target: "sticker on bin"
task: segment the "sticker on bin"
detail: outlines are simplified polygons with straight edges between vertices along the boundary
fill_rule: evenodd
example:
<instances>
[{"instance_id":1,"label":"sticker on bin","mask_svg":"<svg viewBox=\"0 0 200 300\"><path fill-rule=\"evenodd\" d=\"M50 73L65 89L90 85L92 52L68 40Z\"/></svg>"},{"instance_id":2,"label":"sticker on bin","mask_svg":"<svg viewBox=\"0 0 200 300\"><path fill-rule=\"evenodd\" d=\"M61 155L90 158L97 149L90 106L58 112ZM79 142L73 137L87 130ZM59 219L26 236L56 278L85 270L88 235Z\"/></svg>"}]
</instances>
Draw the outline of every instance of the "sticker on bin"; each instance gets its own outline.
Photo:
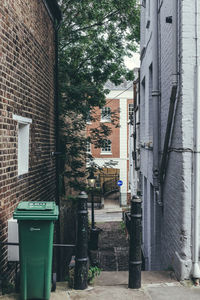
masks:
<instances>
[{"instance_id":1,"label":"sticker on bin","mask_svg":"<svg viewBox=\"0 0 200 300\"><path fill-rule=\"evenodd\" d=\"M58 207L55 202L47 201L37 201L39 202L33 201L23 201L25 202L20 202L14 212L13 217L14 219L21 220L57 220L58 218L59 212Z\"/></svg>"},{"instance_id":2,"label":"sticker on bin","mask_svg":"<svg viewBox=\"0 0 200 300\"><path fill-rule=\"evenodd\" d=\"M55 206L55 203L53 202L33 202L29 201L31 202L22 202L19 204L17 209L20 210L54 210Z\"/></svg>"},{"instance_id":3,"label":"sticker on bin","mask_svg":"<svg viewBox=\"0 0 200 300\"><path fill-rule=\"evenodd\" d=\"M40 228L32 227L30 229L31 233L33 231L40 231Z\"/></svg>"},{"instance_id":4,"label":"sticker on bin","mask_svg":"<svg viewBox=\"0 0 200 300\"><path fill-rule=\"evenodd\" d=\"M29 207L35 208L39 207L37 208L46 208L46 203L32 202L30 202L29 205Z\"/></svg>"}]
</instances>

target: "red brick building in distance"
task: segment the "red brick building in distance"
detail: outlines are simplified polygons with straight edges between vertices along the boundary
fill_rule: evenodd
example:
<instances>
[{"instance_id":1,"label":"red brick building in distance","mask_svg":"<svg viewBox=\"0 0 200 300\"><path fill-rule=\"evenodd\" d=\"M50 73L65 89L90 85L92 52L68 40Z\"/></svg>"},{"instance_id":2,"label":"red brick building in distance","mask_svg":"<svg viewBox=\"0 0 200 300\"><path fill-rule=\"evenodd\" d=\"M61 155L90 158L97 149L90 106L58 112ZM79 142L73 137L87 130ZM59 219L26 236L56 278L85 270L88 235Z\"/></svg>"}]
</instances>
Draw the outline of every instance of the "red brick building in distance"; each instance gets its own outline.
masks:
<instances>
[{"instance_id":1,"label":"red brick building in distance","mask_svg":"<svg viewBox=\"0 0 200 300\"><path fill-rule=\"evenodd\" d=\"M20 201L56 201L56 161L52 153L56 151L56 112L55 93L56 47L55 43L56 37L56 25L61 21L61 14L56 0L1 0L0 11L0 242L6 242L8 233L8 220L12 218L14 209ZM11 278L12 269L8 263L7 246L1 248L0 267L1 281L7 278Z\"/></svg>"},{"instance_id":2,"label":"red brick building in distance","mask_svg":"<svg viewBox=\"0 0 200 300\"><path fill-rule=\"evenodd\" d=\"M112 169L116 169L116 174L119 174L119 179L122 180L123 184L120 188L120 205L123 206L127 205L129 198L130 194L129 181L129 145L128 147L129 139L129 122L130 116L133 112L133 86L132 82L124 81L121 85L117 86L108 82L105 87L110 90L110 93L107 95L106 104L102 109L96 108L94 112L94 118L98 120L94 122L87 122L87 135L91 134L89 129L94 128L99 126L100 122L102 122L112 129L112 133L105 142L104 146L101 148L95 148L93 144L89 145L87 150L93 157L96 164L101 167L109 165L110 160L113 165ZM117 127L111 123L112 113L115 112L115 116L118 117L118 126Z\"/></svg>"}]
</instances>

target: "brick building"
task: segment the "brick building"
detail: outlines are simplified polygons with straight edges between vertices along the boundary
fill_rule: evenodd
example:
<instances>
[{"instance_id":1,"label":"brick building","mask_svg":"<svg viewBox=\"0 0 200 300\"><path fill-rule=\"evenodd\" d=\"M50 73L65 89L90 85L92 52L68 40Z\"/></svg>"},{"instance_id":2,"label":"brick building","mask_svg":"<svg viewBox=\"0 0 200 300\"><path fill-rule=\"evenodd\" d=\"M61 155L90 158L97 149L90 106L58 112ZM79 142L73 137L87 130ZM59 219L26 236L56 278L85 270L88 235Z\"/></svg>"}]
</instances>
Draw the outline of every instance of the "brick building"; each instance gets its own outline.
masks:
<instances>
[{"instance_id":1,"label":"brick building","mask_svg":"<svg viewBox=\"0 0 200 300\"><path fill-rule=\"evenodd\" d=\"M19 201L56 201L56 165L55 158L52 154L56 149L56 113L55 88L56 54L56 27L61 19L61 14L56 0L39 0L35 1L25 0L2 0L0 8L0 236L1 242L7 241L8 220L12 217L13 212ZM1 253L1 275L10 274L7 262L7 247L3 247Z\"/></svg>"},{"instance_id":2,"label":"brick building","mask_svg":"<svg viewBox=\"0 0 200 300\"><path fill-rule=\"evenodd\" d=\"M88 136L91 128L98 127L100 123L104 123L113 130L112 132L105 142L102 148L95 148L94 145L88 145L88 152L90 152L94 158L94 162L100 167L105 166L110 162L115 164L112 167L112 169L116 169L116 175L119 174L119 179L123 181L123 184L120 188L120 192L121 196L120 203L123 207L126 205L130 194L129 177L129 149L128 144L129 126L128 126L130 114L133 112L133 87L132 82L124 81L121 85L117 86L108 82L105 87L110 90L110 93L107 95L106 104L102 109L96 108L94 114L96 121L87 123L87 132ZM111 122L112 112L117 119L114 125ZM118 124L116 128L115 124Z\"/></svg>"},{"instance_id":3,"label":"brick building","mask_svg":"<svg viewBox=\"0 0 200 300\"><path fill-rule=\"evenodd\" d=\"M199 190L200 167L199 162L200 149L199 132L199 101L199 59L200 35L199 28L200 12L199 1L181 0L157 0L153 1L143 0L141 8L141 61L140 84L140 148L141 164L138 173L141 178L143 205L143 250L145 258L145 268L150 270L173 268L179 279L185 279L191 277L200 279L199 260L200 241L199 228L199 205L200 201Z\"/></svg>"}]
</instances>

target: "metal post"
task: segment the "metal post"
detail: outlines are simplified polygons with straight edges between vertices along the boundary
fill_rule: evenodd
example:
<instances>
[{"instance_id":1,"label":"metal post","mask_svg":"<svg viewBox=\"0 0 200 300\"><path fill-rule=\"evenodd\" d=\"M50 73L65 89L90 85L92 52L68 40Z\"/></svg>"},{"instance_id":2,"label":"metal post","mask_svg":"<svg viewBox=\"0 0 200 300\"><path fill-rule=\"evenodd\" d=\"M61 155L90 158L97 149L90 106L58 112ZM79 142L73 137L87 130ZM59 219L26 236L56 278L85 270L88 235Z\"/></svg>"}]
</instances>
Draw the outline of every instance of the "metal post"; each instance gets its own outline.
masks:
<instances>
[{"instance_id":1,"label":"metal post","mask_svg":"<svg viewBox=\"0 0 200 300\"><path fill-rule=\"evenodd\" d=\"M155 188L157 189L159 184L158 180L159 170L159 127L160 129L159 122L159 103L160 99L159 80L159 53L158 48L159 44L158 19L158 0L154 0L153 2L152 0L152 10L154 14L154 16L152 19L152 40L153 68L152 89L152 100L153 116L152 114L153 120L153 183Z\"/></svg>"},{"instance_id":2,"label":"metal post","mask_svg":"<svg viewBox=\"0 0 200 300\"><path fill-rule=\"evenodd\" d=\"M101 230L100 229L95 227L94 214L94 192L92 188L91 197L91 228L90 232L89 249L92 250L97 250L98 248L98 237Z\"/></svg>"},{"instance_id":3,"label":"metal post","mask_svg":"<svg viewBox=\"0 0 200 300\"><path fill-rule=\"evenodd\" d=\"M92 224L92 229L96 228L95 227L94 218L94 196L93 189L92 187L91 198L91 224L92 222L91 226Z\"/></svg>"},{"instance_id":4,"label":"metal post","mask_svg":"<svg viewBox=\"0 0 200 300\"><path fill-rule=\"evenodd\" d=\"M88 197L86 193L85 192L81 192L78 197L78 223L77 244L77 249L75 263L75 269L74 288L76 289L83 290L87 288L88 284L87 279L88 281L88 218L87 203Z\"/></svg>"},{"instance_id":5,"label":"metal post","mask_svg":"<svg viewBox=\"0 0 200 300\"><path fill-rule=\"evenodd\" d=\"M142 216L142 211L141 206L142 200L137 196L133 196L133 197L131 201L131 219L130 234L130 238L129 259L129 282L128 287L133 289L137 289L141 287L141 269L142 261L141 250L142 230L142 226L141 222Z\"/></svg>"}]
</instances>

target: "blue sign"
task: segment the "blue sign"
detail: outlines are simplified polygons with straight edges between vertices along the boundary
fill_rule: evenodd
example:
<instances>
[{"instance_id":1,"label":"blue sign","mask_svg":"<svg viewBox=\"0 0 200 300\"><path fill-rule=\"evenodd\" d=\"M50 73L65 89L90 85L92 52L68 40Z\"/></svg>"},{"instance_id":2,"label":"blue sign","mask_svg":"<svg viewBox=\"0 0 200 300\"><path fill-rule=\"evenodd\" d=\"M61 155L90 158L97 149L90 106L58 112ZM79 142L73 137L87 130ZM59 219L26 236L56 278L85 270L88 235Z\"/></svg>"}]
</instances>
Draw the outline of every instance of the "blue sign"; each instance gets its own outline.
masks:
<instances>
[{"instance_id":1,"label":"blue sign","mask_svg":"<svg viewBox=\"0 0 200 300\"><path fill-rule=\"evenodd\" d=\"M122 180L118 180L117 183L118 186L122 186L123 185L123 181Z\"/></svg>"}]
</instances>

